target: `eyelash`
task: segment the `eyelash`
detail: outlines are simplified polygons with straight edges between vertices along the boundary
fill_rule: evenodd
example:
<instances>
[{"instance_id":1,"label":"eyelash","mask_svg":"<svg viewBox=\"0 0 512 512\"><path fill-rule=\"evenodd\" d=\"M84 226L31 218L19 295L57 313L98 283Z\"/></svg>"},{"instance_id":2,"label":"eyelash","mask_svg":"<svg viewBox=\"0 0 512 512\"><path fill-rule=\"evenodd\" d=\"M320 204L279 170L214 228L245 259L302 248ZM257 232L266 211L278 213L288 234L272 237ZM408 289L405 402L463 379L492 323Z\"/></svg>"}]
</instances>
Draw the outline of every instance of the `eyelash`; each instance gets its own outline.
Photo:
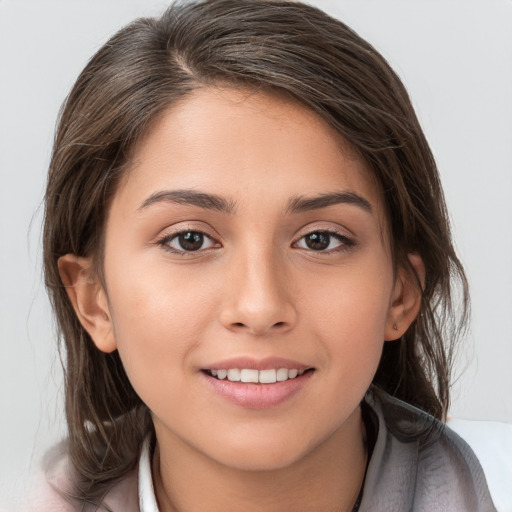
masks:
<instances>
[{"instance_id":1,"label":"eyelash","mask_svg":"<svg viewBox=\"0 0 512 512\"><path fill-rule=\"evenodd\" d=\"M182 250L171 247L170 244L179 237L183 235L192 234L197 234L203 236L203 241L206 239L211 240L212 244L214 245L218 244L212 237L203 231L196 229L186 229L164 236L155 243L160 246L166 250L172 253L181 256L205 252L214 247L210 247L206 249L188 250L182 249Z\"/></svg>"},{"instance_id":2,"label":"eyelash","mask_svg":"<svg viewBox=\"0 0 512 512\"><path fill-rule=\"evenodd\" d=\"M335 230L329 229L318 229L309 232L301 236L294 244L295 245L299 243L302 240L309 236L310 237L313 235L327 235L331 239L333 238L340 242L339 246L333 249L327 250L316 250L309 248L303 248L304 250L308 250L317 253L329 254L341 252L350 250L351 248L355 246L355 241L343 234ZM329 240L329 246L330 244L332 240Z\"/></svg>"},{"instance_id":3,"label":"eyelash","mask_svg":"<svg viewBox=\"0 0 512 512\"><path fill-rule=\"evenodd\" d=\"M182 256L198 253L210 250L218 243L209 235L203 231L195 229L188 229L164 236L155 243L171 253ZM303 235L296 241L292 244L295 246L302 240L309 236L316 235L326 235L337 240L341 243L338 247L328 250L321 249L317 250L306 247L300 247L298 248L317 253L330 254L350 250L355 244L354 240L334 230L324 229L317 229ZM182 235L193 234L203 236L203 240L208 239L212 242L213 246L205 249L190 250L182 249L177 249L170 246L170 243ZM329 246L330 244L332 240L329 240Z\"/></svg>"}]
</instances>

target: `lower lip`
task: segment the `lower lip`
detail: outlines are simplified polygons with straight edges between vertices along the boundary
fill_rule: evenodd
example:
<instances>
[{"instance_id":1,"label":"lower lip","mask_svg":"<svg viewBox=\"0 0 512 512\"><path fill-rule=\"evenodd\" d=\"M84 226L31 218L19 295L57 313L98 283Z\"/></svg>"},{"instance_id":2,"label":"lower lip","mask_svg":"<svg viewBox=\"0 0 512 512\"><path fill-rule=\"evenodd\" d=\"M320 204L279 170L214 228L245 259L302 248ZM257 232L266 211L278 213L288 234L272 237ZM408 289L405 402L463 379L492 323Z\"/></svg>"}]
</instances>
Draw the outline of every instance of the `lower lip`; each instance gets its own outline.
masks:
<instances>
[{"instance_id":1,"label":"lower lip","mask_svg":"<svg viewBox=\"0 0 512 512\"><path fill-rule=\"evenodd\" d=\"M277 406L289 400L305 386L314 372L308 371L300 376L285 381L268 384L233 382L226 379L221 380L204 373L203 376L214 391L219 395L240 406L251 409L265 409Z\"/></svg>"}]
</instances>

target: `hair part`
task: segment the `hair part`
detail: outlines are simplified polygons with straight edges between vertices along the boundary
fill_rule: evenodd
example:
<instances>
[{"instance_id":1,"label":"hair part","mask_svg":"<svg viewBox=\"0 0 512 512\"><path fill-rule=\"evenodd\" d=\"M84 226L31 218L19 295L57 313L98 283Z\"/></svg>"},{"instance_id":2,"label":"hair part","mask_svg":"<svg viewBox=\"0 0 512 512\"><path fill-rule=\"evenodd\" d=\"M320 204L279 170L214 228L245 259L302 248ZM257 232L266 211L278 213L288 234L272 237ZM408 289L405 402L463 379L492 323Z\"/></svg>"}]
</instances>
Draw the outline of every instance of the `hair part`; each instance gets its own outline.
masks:
<instances>
[{"instance_id":1,"label":"hair part","mask_svg":"<svg viewBox=\"0 0 512 512\"><path fill-rule=\"evenodd\" d=\"M150 413L131 386L117 352L106 354L99 351L79 322L60 279L56 260L67 253L94 258L97 275L102 276L103 239L109 206L138 143L165 110L198 88L222 85L231 87L270 90L293 98L315 112L349 142L366 163L380 187L385 204L395 265L414 271L408 260L408 254L419 253L425 265L426 274L420 314L405 334L396 342L386 342L374 384L395 396L440 418L445 418L449 403L450 370L454 345L467 322L468 306L467 281L452 245L448 217L436 165L403 84L381 55L347 26L315 8L292 0L212 0L173 4L159 19L141 18L119 31L95 54L79 76L60 113L47 184L43 241L46 284L58 323L59 336L65 348L65 396L71 459L80 477L78 496L98 504L107 488L136 466L142 439L152 432Z\"/></svg>"}]
</instances>

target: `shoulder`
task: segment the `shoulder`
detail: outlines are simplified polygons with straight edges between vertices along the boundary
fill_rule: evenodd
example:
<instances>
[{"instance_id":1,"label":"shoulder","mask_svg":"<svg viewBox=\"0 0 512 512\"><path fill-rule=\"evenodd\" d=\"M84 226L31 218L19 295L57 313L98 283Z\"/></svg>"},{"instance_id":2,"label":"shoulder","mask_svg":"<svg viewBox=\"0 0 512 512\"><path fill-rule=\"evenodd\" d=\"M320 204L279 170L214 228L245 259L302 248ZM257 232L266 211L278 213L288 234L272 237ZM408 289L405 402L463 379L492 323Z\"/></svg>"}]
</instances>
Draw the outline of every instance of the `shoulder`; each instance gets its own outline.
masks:
<instances>
[{"instance_id":1,"label":"shoulder","mask_svg":"<svg viewBox=\"0 0 512 512\"><path fill-rule=\"evenodd\" d=\"M512 423L495 421L452 419L448 420L448 426L453 430L469 444L476 455L483 469L491 495L498 510L512 511Z\"/></svg>"},{"instance_id":2,"label":"shoulder","mask_svg":"<svg viewBox=\"0 0 512 512\"><path fill-rule=\"evenodd\" d=\"M73 473L71 465L67 456L66 443L62 442L50 449L44 456L37 469L31 476L28 494L25 505L20 509L16 509L20 512L27 512L35 510L43 512L72 512L78 510L65 497L72 487Z\"/></svg>"},{"instance_id":3,"label":"shoulder","mask_svg":"<svg viewBox=\"0 0 512 512\"><path fill-rule=\"evenodd\" d=\"M80 500L76 499L74 490L76 478L76 473L68 456L67 443L63 442L48 451L42 461L40 469L34 477L28 501L27 507L19 512L27 512L36 510L40 512L88 512L89 508ZM112 511L139 512L138 501L138 493L137 472L133 471L120 481L113 485L105 497L102 503L108 506ZM89 510L97 510L95 504Z\"/></svg>"},{"instance_id":4,"label":"shoulder","mask_svg":"<svg viewBox=\"0 0 512 512\"><path fill-rule=\"evenodd\" d=\"M361 510L411 510L415 512L431 511L456 512L468 511L475 512L491 512L495 511L483 472L477 458L467 443L445 425L423 411L402 402L373 387L365 399L370 410L378 432L366 479Z\"/></svg>"}]
</instances>

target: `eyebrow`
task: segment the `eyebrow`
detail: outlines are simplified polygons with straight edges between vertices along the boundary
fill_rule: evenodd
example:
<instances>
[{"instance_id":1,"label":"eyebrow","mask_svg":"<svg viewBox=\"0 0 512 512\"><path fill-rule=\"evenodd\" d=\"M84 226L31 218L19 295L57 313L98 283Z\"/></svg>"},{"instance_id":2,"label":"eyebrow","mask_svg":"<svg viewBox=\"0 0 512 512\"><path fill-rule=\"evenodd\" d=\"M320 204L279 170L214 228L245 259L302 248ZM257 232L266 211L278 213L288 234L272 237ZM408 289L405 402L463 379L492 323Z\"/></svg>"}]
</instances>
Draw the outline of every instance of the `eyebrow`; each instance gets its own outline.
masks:
<instances>
[{"instance_id":1,"label":"eyebrow","mask_svg":"<svg viewBox=\"0 0 512 512\"><path fill-rule=\"evenodd\" d=\"M214 210L225 213L232 213L235 207L235 203L227 200L220 196L213 194L199 192L192 190L171 190L157 192L149 196L141 205L137 210L140 211L154 204L162 202L167 202L184 205L189 205L211 210Z\"/></svg>"},{"instance_id":2,"label":"eyebrow","mask_svg":"<svg viewBox=\"0 0 512 512\"><path fill-rule=\"evenodd\" d=\"M168 202L178 204L195 206L206 209L213 210L229 214L233 213L236 205L234 201L229 201L218 195L185 189L183 190L167 190L153 193L139 206L138 211L143 210L154 204L162 202ZM348 204L357 206L370 213L372 212L372 207L369 201L354 192L336 192L321 194L314 197L296 196L291 198L286 209L286 213L297 213L320 209L339 204Z\"/></svg>"},{"instance_id":3,"label":"eyebrow","mask_svg":"<svg viewBox=\"0 0 512 512\"><path fill-rule=\"evenodd\" d=\"M346 191L348 192L338 192L322 194L314 197L297 196L292 198L289 202L287 209L287 212L296 213L319 209L339 204L348 204L357 206L370 213L372 213L372 207L369 201L354 192Z\"/></svg>"}]
</instances>

